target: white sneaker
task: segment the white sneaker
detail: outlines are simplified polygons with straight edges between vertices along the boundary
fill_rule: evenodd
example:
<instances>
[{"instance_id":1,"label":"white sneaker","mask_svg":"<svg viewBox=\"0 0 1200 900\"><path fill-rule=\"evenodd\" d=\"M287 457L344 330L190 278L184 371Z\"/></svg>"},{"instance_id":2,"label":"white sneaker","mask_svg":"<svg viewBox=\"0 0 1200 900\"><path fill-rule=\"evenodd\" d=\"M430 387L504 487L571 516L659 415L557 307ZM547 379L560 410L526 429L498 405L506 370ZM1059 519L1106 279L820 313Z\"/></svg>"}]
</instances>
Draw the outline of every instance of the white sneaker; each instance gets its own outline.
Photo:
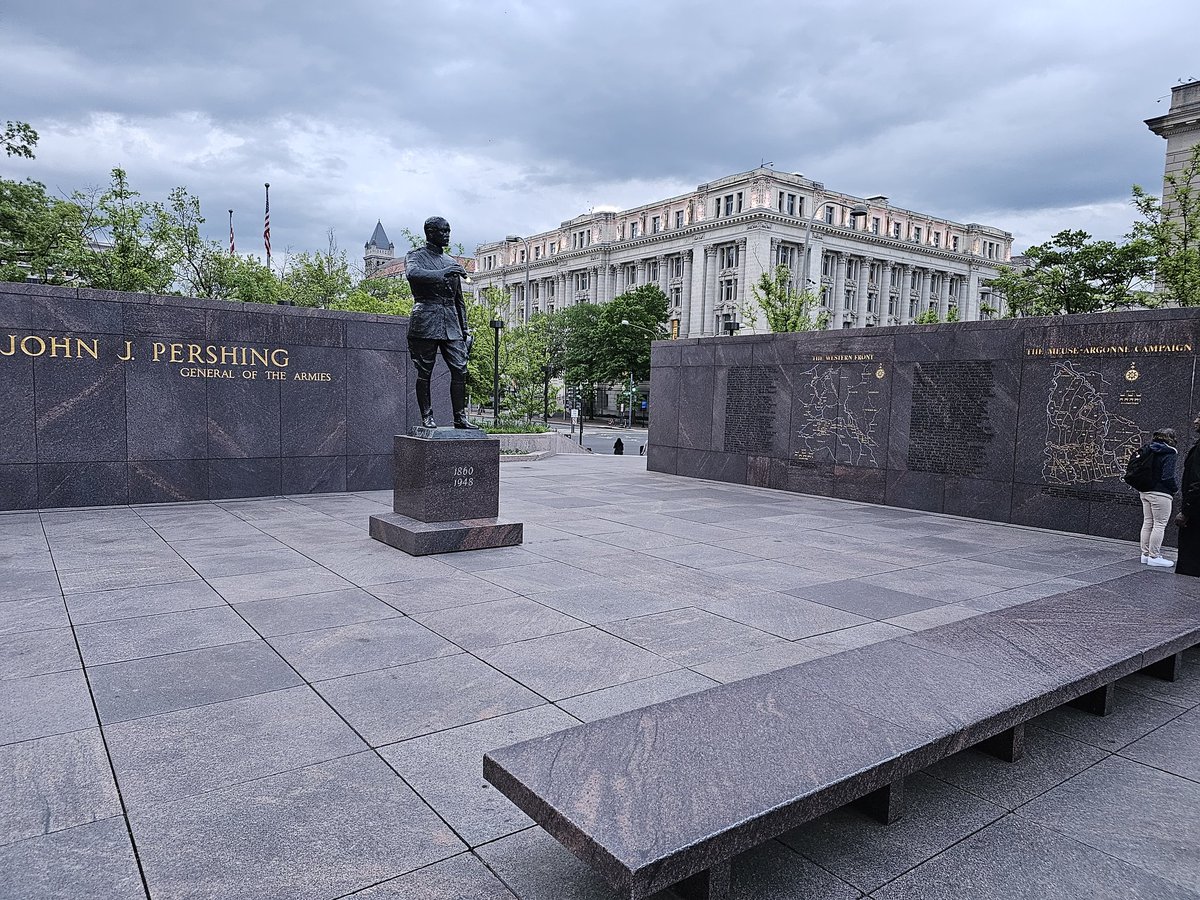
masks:
<instances>
[{"instance_id":1,"label":"white sneaker","mask_svg":"<svg viewBox=\"0 0 1200 900\"><path fill-rule=\"evenodd\" d=\"M1141 564L1147 564L1150 558L1146 555L1141 555L1140 560Z\"/></svg>"},{"instance_id":2,"label":"white sneaker","mask_svg":"<svg viewBox=\"0 0 1200 900\"><path fill-rule=\"evenodd\" d=\"M1148 557L1146 565L1154 567L1171 567L1174 565L1173 561L1162 557Z\"/></svg>"}]
</instances>

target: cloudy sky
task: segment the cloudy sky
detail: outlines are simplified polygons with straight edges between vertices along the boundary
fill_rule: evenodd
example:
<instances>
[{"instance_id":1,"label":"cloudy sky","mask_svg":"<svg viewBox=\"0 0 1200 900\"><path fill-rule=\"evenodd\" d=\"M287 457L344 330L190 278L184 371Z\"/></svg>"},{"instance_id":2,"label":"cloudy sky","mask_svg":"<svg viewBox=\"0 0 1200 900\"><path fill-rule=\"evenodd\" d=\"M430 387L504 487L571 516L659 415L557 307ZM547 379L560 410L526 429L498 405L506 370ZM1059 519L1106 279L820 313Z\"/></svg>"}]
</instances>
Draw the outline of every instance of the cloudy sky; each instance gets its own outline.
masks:
<instances>
[{"instance_id":1,"label":"cloudy sky","mask_svg":"<svg viewBox=\"0 0 1200 900\"><path fill-rule=\"evenodd\" d=\"M595 206L626 207L684 192L700 183L769 162L860 197L884 193L898 206L1009 229L1019 250L1069 226L1115 240L1130 227L1129 191L1133 182L1160 190L1165 145L1142 121L1166 111L1172 84L1200 77L1200 5L1193 0L1023 0L947 3L847 0L784 2L685 0L514 2L483 0L292 2L209 0L199 3L69 0L6 0L0 10L0 118L28 121L42 134L35 162L0 158L0 176L37 179L60 193L105 184L111 167L121 165L145 198L162 200L178 184L200 197L211 237L225 240L228 208L234 208L239 250L261 250L263 182L271 182L273 250L323 249L329 228L356 262L378 218L397 245L430 214L446 215L469 252L480 242L543 230Z\"/></svg>"}]
</instances>

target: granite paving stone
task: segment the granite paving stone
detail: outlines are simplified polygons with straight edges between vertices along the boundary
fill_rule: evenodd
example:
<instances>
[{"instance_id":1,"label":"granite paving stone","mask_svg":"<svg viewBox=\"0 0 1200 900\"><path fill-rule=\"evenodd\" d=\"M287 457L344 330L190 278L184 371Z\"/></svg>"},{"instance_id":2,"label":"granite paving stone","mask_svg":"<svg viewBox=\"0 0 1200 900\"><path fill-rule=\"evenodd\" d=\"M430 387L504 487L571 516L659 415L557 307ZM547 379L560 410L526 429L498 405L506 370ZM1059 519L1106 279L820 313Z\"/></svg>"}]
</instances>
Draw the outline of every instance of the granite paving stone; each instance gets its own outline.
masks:
<instances>
[{"instance_id":1,"label":"granite paving stone","mask_svg":"<svg viewBox=\"0 0 1200 900\"><path fill-rule=\"evenodd\" d=\"M211 578L207 581L228 603L238 603L335 591L355 587L352 583L324 567L314 566L291 569L287 571Z\"/></svg>"},{"instance_id":2,"label":"granite paving stone","mask_svg":"<svg viewBox=\"0 0 1200 900\"><path fill-rule=\"evenodd\" d=\"M464 574L455 573L444 578L424 578L401 582L368 586L366 590L402 613L410 615L516 596L514 592L481 579Z\"/></svg>"},{"instance_id":3,"label":"granite paving stone","mask_svg":"<svg viewBox=\"0 0 1200 900\"><path fill-rule=\"evenodd\" d=\"M40 571L29 571L4 568L0 567L0 596L12 600L47 597L62 593L58 575L54 570Z\"/></svg>"},{"instance_id":4,"label":"granite paving stone","mask_svg":"<svg viewBox=\"0 0 1200 900\"><path fill-rule=\"evenodd\" d=\"M562 588L586 585L595 581L594 573L559 562L544 562L479 572L478 577L517 593L528 594Z\"/></svg>"},{"instance_id":5,"label":"granite paving stone","mask_svg":"<svg viewBox=\"0 0 1200 900\"><path fill-rule=\"evenodd\" d=\"M212 556L222 556L228 553L257 553L290 549L286 545L270 536L250 527L245 529L238 529L239 533L231 534L223 533L201 537L190 536L185 531L182 539L174 540L168 538L173 549L184 559L193 562Z\"/></svg>"},{"instance_id":6,"label":"granite paving stone","mask_svg":"<svg viewBox=\"0 0 1200 900\"><path fill-rule=\"evenodd\" d=\"M581 721L588 722L711 688L716 683L713 679L688 669L680 669L559 700L555 704Z\"/></svg>"},{"instance_id":7,"label":"granite paving stone","mask_svg":"<svg viewBox=\"0 0 1200 900\"><path fill-rule=\"evenodd\" d=\"M198 579L159 585L83 593L68 593L65 601L72 621L76 626L121 619L212 607L225 606L225 600L205 582Z\"/></svg>"},{"instance_id":8,"label":"granite paving stone","mask_svg":"<svg viewBox=\"0 0 1200 900\"><path fill-rule=\"evenodd\" d=\"M563 614L545 605L523 597L513 597L457 608L418 614L414 618L432 631L468 650L477 650L587 627L587 623Z\"/></svg>"},{"instance_id":9,"label":"granite paving stone","mask_svg":"<svg viewBox=\"0 0 1200 900\"><path fill-rule=\"evenodd\" d=\"M840 579L844 573L819 570L781 560L760 560L752 563L745 562L714 567L709 570L714 576L732 580L741 584L777 591L797 591L811 585L821 584Z\"/></svg>"},{"instance_id":10,"label":"granite paving stone","mask_svg":"<svg viewBox=\"0 0 1200 900\"><path fill-rule=\"evenodd\" d=\"M1007 762L976 749L968 749L947 758L925 770L928 774L1009 810L1013 810L1105 758L1108 754L1103 750L1044 729L1029 725L1025 728L1024 757L1014 762Z\"/></svg>"},{"instance_id":11,"label":"granite paving stone","mask_svg":"<svg viewBox=\"0 0 1200 900\"><path fill-rule=\"evenodd\" d=\"M130 809L130 822L152 896L220 897L224 900L260 900L265 897L316 900L339 897L460 853L465 847L380 758L364 753L237 785L184 800Z\"/></svg>"},{"instance_id":12,"label":"granite paving stone","mask_svg":"<svg viewBox=\"0 0 1200 900\"><path fill-rule=\"evenodd\" d=\"M1122 749L1119 754L1124 757L1200 783L1200 704L1189 711Z\"/></svg>"},{"instance_id":13,"label":"granite paving stone","mask_svg":"<svg viewBox=\"0 0 1200 900\"><path fill-rule=\"evenodd\" d=\"M238 575L245 575L266 572L285 571L301 567L311 567L312 560L290 548L282 547L277 549L229 551L218 554L203 555L189 559L190 564L203 578Z\"/></svg>"},{"instance_id":14,"label":"granite paving stone","mask_svg":"<svg viewBox=\"0 0 1200 900\"><path fill-rule=\"evenodd\" d=\"M596 583L540 592L535 595L538 603L543 604L581 621L595 625L616 621L640 615L680 608L688 603L686 599L672 595L665 591L650 591L619 583L597 581Z\"/></svg>"},{"instance_id":15,"label":"granite paving stone","mask_svg":"<svg viewBox=\"0 0 1200 900\"><path fill-rule=\"evenodd\" d=\"M985 828L931 860L905 874L871 895L876 900L1079 900L1194 900L1196 893L1071 838L1011 815Z\"/></svg>"},{"instance_id":16,"label":"granite paving stone","mask_svg":"<svg viewBox=\"0 0 1200 900\"><path fill-rule=\"evenodd\" d=\"M0 747L0 811L0 844L8 844L24 839L119 815L122 811L98 727L84 730L39 738Z\"/></svg>"},{"instance_id":17,"label":"granite paving stone","mask_svg":"<svg viewBox=\"0 0 1200 900\"><path fill-rule=\"evenodd\" d=\"M61 595L43 598L0 600L0 634L12 634L70 625L64 603Z\"/></svg>"},{"instance_id":18,"label":"granite paving stone","mask_svg":"<svg viewBox=\"0 0 1200 900\"><path fill-rule=\"evenodd\" d=\"M1120 688L1133 694L1188 708L1200 705L1200 646L1184 652L1180 676L1175 682L1169 682L1149 675L1138 673L1122 679L1118 684Z\"/></svg>"},{"instance_id":19,"label":"granite paving stone","mask_svg":"<svg viewBox=\"0 0 1200 900\"><path fill-rule=\"evenodd\" d=\"M848 883L867 893L873 891L1001 817L1006 810L938 781L918 773L906 780L905 791L905 815L896 823L884 825L852 807L837 810L783 835L782 842Z\"/></svg>"},{"instance_id":20,"label":"granite paving stone","mask_svg":"<svg viewBox=\"0 0 1200 900\"><path fill-rule=\"evenodd\" d=\"M693 601L695 605L721 616L787 640L796 640L848 628L868 622L868 618L818 603L780 593L756 590L744 590L735 597L701 596Z\"/></svg>"},{"instance_id":21,"label":"granite paving stone","mask_svg":"<svg viewBox=\"0 0 1200 900\"><path fill-rule=\"evenodd\" d=\"M352 900L517 900L474 854L463 853L355 894Z\"/></svg>"},{"instance_id":22,"label":"granite paving stone","mask_svg":"<svg viewBox=\"0 0 1200 900\"><path fill-rule=\"evenodd\" d=\"M117 816L99 821L25 839L0 848L0 896L22 900L67 900L71 898L91 898L107 900L146 900L124 817Z\"/></svg>"},{"instance_id":23,"label":"granite paving stone","mask_svg":"<svg viewBox=\"0 0 1200 900\"><path fill-rule=\"evenodd\" d=\"M926 566L915 568L910 568L864 577L859 580L872 585L941 602L957 602L996 592L997 586L977 581L966 575L958 575L952 566L942 565L935 568Z\"/></svg>"},{"instance_id":24,"label":"granite paving stone","mask_svg":"<svg viewBox=\"0 0 1200 900\"><path fill-rule=\"evenodd\" d=\"M18 634L0 634L0 679L17 678L82 668L72 629L63 627Z\"/></svg>"},{"instance_id":25,"label":"granite paving stone","mask_svg":"<svg viewBox=\"0 0 1200 900\"><path fill-rule=\"evenodd\" d=\"M965 602L934 605L922 610L896 616L886 619L887 623L912 631L917 631L936 627L945 624L981 615L983 611Z\"/></svg>"},{"instance_id":26,"label":"granite paving stone","mask_svg":"<svg viewBox=\"0 0 1200 900\"><path fill-rule=\"evenodd\" d=\"M886 587L865 579L851 579L806 586L784 591L795 596L871 619L889 619L937 606L940 602L928 597Z\"/></svg>"},{"instance_id":27,"label":"granite paving stone","mask_svg":"<svg viewBox=\"0 0 1200 900\"><path fill-rule=\"evenodd\" d=\"M820 651L797 642L779 641L768 645L758 650L703 662L692 666L695 671L720 683L727 683L799 664L825 655Z\"/></svg>"},{"instance_id":28,"label":"granite paving stone","mask_svg":"<svg viewBox=\"0 0 1200 900\"><path fill-rule=\"evenodd\" d=\"M589 867L574 856L540 828L533 827L477 848L475 853L523 900L621 900L621 895L612 889ZM651 900L676 900L665 892L659 892Z\"/></svg>"},{"instance_id":29,"label":"granite paving stone","mask_svg":"<svg viewBox=\"0 0 1200 900\"><path fill-rule=\"evenodd\" d=\"M398 611L360 588L355 587L319 593L305 593L298 596L288 596L235 604L233 608L259 633L268 637L320 630L332 627L395 617L401 615Z\"/></svg>"},{"instance_id":30,"label":"granite paving stone","mask_svg":"<svg viewBox=\"0 0 1200 900\"><path fill-rule=\"evenodd\" d=\"M908 633L905 629L883 622L867 622L801 639L797 643L803 646L817 651L823 655L833 654L902 636Z\"/></svg>"},{"instance_id":31,"label":"granite paving stone","mask_svg":"<svg viewBox=\"0 0 1200 900\"><path fill-rule=\"evenodd\" d=\"M85 663L90 666L241 642L256 638L254 631L227 605L122 619L77 626L75 632Z\"/></svg>"},{"instance_id":32,"label":"granite paving stone","mask_svg":"<svg viewBox=\"0 0 1200 900\"><path fill-rule=\"evenodd\" d=\"M322 565L335 570L344 578L361 587L448 575L450 567L436 557L414 557L374 540L365 535L361 535L358 543L344 543L325 546L304 547L304 553Z\"/></svg>"},{"instance_id":33,"label":"granite paving stone","mask_svg":"<svg viewBox=\"0 0 1200 900\"><path fill-rule=\"evenodd\" d=\"M677 669L679 665L609 634L589 628L507 645L481 652L481 656L489 663L547 699L554 701Z\"/></svg>"},{"instance_id":34,"label":"granite paving stone","mask_svg":"<svg viewBox=\"0 0 1200 900\"><path fill-rule=\"evenodd\" d=\"M456 570L464 572L477 572L492 569L498 569L543 562L543 557L525 547L514 546L483 549L465 553L451 553L440 556L439 561Z\"/></svg>"},{"instance_id":35,"label":"granite paving stone","mask_svg":"<svg viewBox=\"0 0 1200 900\"><path fill-rule=\"evenodd\" d=\"M0 680L0 745L7 744L95 727L97 722L86 680L82 668L55 673Z\"/></svg>"},{"instance_id":36,"label":"granite paving stone","mask_svg":"<svg viewBox=\"0 0 1200 900\"><path fill-rule=\"evenodd\" d=\"M460 648L410 618L396 617L268 638L270 645L308 681L317 681L397 666L461 652Z\"/></svg>"},{"instance_id":37,"label":"granite paving stone","mask_svg":"<svg viewBox=\"0 0 1200 900\"><path fill-rule=\"evenodd\" d=\"M716 659L720 659L781 642L780 638L700 609L685 608L626 619L604 625L603 630L683 666L694 666Z\"/></svg>"},{"instance_id":38,"label":"granite paving stone","mask_svg":"<svg viewBox=\"0 0 1200 900\"><path fill-rule=\"evenodd\" d=\"M116 568L98 564L97 568L71 572L59 571L63 593L77 593L129 588L198 579L199 575L183 560L176 557L172 560L145 565L126 565Z\"/></svg>"},{"instance_id":39,"label":"granite paving stone","mask_svg":"<svg viewBox=\"0 0 1200 900\"><path fill-rule=\"evenodd\" d=\"M1114 709L1109 716L1098 717L1089 712L1068 706L1059 707L1034 719L1032 724L1111 752L1121 749L1180 715L1182 711L1178 706L1135 695L1118 687L1114 692Z\"/></svg>"},{"instance_id":40,"label":"granite paving stone","mask_svg":"<svg viewBox=\"0 0 1200 900\"><path fill-rule=\"evenodd\" d=\"M107 726L105 736L125 804L133 805L174 800L367 750L364 742L308 687L298 687L186 709Z\"/></svg>"},{"instance_id":41,"label":"granite paving stone","mask_svg":"<svg viewBox=\"0 0 1200 900\"><path fill-rule=\"evenodd\" d=\"M1016 815L1094 847L1193 892L1200 892L1200 820L1195 811L1200 808L1200 784L1120 757L1112 756L1019 808Z\"/></svg>"},{"instance_id":42,"label":"granite paving stone","mask_svg":"<svg viewBox=\"0 0 1200 900\"><path fill-rule=\"evenodd\" d=\"M315 688L373 747L540 705L544 702L539 696L467 653L448 656L321 682Z\"/></svg>"},{"instance_id":43,"label":"granite paving stone","mask_svg":"<svg viewBox=\"0 0 1200 900\"><path fill-rule=\"evenodd\" d=\"M106 724L290 687L303 683L299 675L264 642L254 641L89 667L88 677L101 721Z\"/></svg>"},{"instance_id":44,"label":"granite paving stone","mask_svg":"<svg viewBox=\"0 0 1200 900\"><path fill-rule=\"evenodd\" d=\"M473 847L528 827L532 822L504 796L483 779L483 754L492 750L579 724L576 719L551 704L541 706L393 744L380 750L381 755L430 806L451 825L457 834Z\"/></svg>"}]
</instances>

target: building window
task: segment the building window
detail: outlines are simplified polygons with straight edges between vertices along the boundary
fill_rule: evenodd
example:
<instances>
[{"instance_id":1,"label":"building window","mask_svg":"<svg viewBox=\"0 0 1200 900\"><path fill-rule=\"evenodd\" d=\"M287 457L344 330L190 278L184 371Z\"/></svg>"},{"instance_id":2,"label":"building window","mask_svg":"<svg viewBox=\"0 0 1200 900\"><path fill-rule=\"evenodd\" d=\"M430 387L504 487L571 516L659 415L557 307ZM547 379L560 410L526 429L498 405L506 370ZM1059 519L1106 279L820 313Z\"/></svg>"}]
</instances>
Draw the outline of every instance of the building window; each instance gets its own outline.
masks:
<instances>
[{"instance_id":1,"label":"building window","mask_svg":"<svg viewBox=\"0 0 1200 900\"><path fill-rule=\"evenodd\" d=\"M549 242L549 255L554 256L556 253L557 246L556 242Z\"/></svg>"},{"instance_id":2,"label":"building window","mask_svg":"<svg viewBox=\"0 0 1200 900\"><path fill-rule=\"evenodd\" d=\"M932 243L935 248L939 248L941 245L941 232L935 232L931 234L932 239Z\"/></svg>"},{"instance_id":3,"label":"building window","mask_svg":"<svg viewBox=\"0 0 1200 900\"><path fill-rule=\"evenodd\" d=\"M684 211L680 210L675 212L675 228L680 229L684 227Z\"/></svg>"},{"instance_id":4,"label":"building window","mask_svg":"<svg viewBox=\"0 0 1200 900\"><path fill-rule=\"evenodd\" d=\"M647 262L646 266L647 278L647 282L655 282L659 280L659 266L657 260L652 260Z\"/></svg>"},{"instance_id":5,"label":"building window","mask_svg":"<svg viewBox=\"0 0 1200 900\"><path fill-rule=\"evenodd\" d=\"M922 235L922 228L913 226L912 231L912 241L916 243L920 243Z\"/></svg>"},{"instance_id":6,"label":"building window","mask_svg":"<svg viewBox=\"0 0 1200 900\"><path fill-rule=\"evenodd\" d=\"M779 212L788 215L795 215L797 195L792 193L786 193L781 191L779 194L779 205L778 203Z\"/></svg>"},{"instance_id":7,"label":"building window","mask_svg":"<svg viewBox=\"0 0 1200 900\"><path fill-rule=\"evenodd\" d=\"M778 249L776 265L786 266L793 274L796 270L798 255L798 248L794 246L780 245Z\"/></svg>"},{"instance_id":8,"label":"building window","mask_svg":"<svg viewBox=\"0 0 1200 900\"><path fill-rule=\"evenodd\" d=\"M737 245L730 245L719 248L719 268L723 270L728 269L736 268L738 264L738 249Z\"/></svg>"},{"instance_id":9,"label":"building window","mask_svg":"<svg viewBox=\"0 0 1200 900\"><path fill-rule=\"evenodd\" d=\"M589 287L589 273L586 271L575 273L575 289L578 291L586 291Z\"/></svg>"},{"instance_id":10,"label":"building window","mask_svg":"<svg viewBox=\"0 0 1200 900\"><path fill-rule=\"evenodd\" d=\"M629 226L630 228L630 239L637 238L639 233L639 224L636 222L631 222Z\"/></svg>"},{"instance_id":11,"label":"building window","mask_svg":"<svg viewBox=\"0 0 1200 900\"><path fill-rule=\"evenodd\" d=\"M902 223L898 222L894 222L892 228L892 236L897 239L902 238Z\"/></svg>"},{"instance_id":12,"label":"building window","mask_svg":"<svg viewBox=\"0 0 1200 900\"><path fill-rule=\"evenodd\" d=\"M669 267L670 277L675 278L681 278L683 275L684 262L682 256L672 257L669 263Z\"/></svg>"},{"instance_id":13,"label":"building window","mask_svg":"<svg viewBox=\"0 0 1200 900\"><path fill-rule=\"evenodd\" d=\"M827 205L825 209L825 220L826 224L834 224L835 218L835 209L833 205Z\"/></svg>"},{"instance_id":14,"label":"building window","mask_svg":"<svg viewBox=\"0 0 1200 900\"><path fill-rule=\"evenodd\" d=\"M670 291L670 306L677 308L682 306L682 288L679 286L673 286Z\"/></svg>"},{"instance_id":15,"label":"building window","mask_svg":"<svg viewBox=\"0 0 1200 900\"><path fill-rule=\"evenodd\" d=\"M526 260L526 250L523 248L518 251L518 262L523 264Z\"/></svg>"},{"instance_id":16,"label":"building window","mask_svg":"<svg viewBox=\"0 0 1200 900\"><path fill-rule=\"evenodd\" d=\"M734 303L737 298L737 291L738 279L735 277L721 279L717 295L721 303Z\"/></svg>"},{"instance_id":17,"label":"building window","mask_svg":"<svg viewBox=\"0 0 1200 900\"><path fill-rule=\"evenodd\" d=\"M822 254L822 276L828 278L832 277L834 272L835 264L833 256L826 254Z\"/></svg>"},{"instance_id":18,"label":"building window","mask_svg":"<svg viewBox=\"0 0 1200 900\"><path fill-rule=\"evenodd\" d=\"M541 258L541 246L534 246L534 252L533 257L535 261Z\"/></svg>"},{"instance_id":19,"label":"building window","mask_svg":"<svg viewBox=\"0 0 1200 900\"><path fill-rule=\"evenodd\" d=\"M547 284L547 294L549 298L553 298L556 292L556 288L555 281L549 281Z\"/></svg>"},{"instance_id":20,"label":"building window","mask_svg":"<svg viewBox=\"0 0 1200 900\"><path fill-rule=\"evenodd\" d=\"M881 221L879 217L873 217L871 220L871 230L872 234L878 235L880 233Z\"/></svg>"},{"instance_id":21,"label":"building window","mask_svg":"<svg viewBox=\"0 0 1200 900\"><path fill-rule=\"evenodd\" d=\"M661 216L654 216L651 221L651 233L656 234L660 232L661 228Z\"/></svg>"},{"instance_id":22,"label":"building window","mask_svg":"<svg viewBox=\"0 0 1200 900\"><path fill-rule=\"evenodd\" d=\"M951 249L956 252L959 250L959 236L951 236Z\"/></svg>"}]
</instances>

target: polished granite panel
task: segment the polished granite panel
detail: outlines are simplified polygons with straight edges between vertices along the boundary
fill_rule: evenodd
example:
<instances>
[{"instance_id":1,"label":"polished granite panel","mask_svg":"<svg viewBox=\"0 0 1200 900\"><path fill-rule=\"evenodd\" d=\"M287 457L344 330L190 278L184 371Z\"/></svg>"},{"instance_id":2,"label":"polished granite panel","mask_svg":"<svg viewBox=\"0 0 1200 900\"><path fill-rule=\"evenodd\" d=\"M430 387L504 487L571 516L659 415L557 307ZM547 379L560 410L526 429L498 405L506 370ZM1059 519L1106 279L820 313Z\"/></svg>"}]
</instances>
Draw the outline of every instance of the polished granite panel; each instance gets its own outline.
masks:
<instances>
[{"instance_id":1,"label":"polished granite panel","mask_svg":"<svg viewBox=\"0 0 1200 900\"><path fill-rule=\"evenodd\" d=\"M127 452L125 399L124 395L125 375L123 363L109 355L98 353L98 360L79 352L78 346L73 344L72 357L52 357L48 351L34 359L35 401L38 459L41 463L105 461L125 461ZM103 343L109 337L82 333L64 340Z\"/></svg>"},{"instance_id":2,"label":"polished granite panel","mask_svg":"<svg viewBox=\"0 0 1200 900\"><path fill-rule=\"evenodd\" d=\"M499 441L495 439L480 439L475 431L470 438L456 439L454 429L437 429L435 438L398 435L394 437L395 467L394 513L423 522L443 522L491 518L499 516Z\"/></svg>"},{"instance_id":3,"label":"polished granite panel","mask_svg":"<svg viewBox=\"0 0 1200 900\"><path fill-rule=\"evenodd\" d=\"M339 456L345 454L347 425L346 397L349 387L346 380L346 355L344 350L333 348L309 347L290 354L289 369L294 369L280 385L280 430L281 454L285 457ZM314 375L321 378L328 376L329 380L313 381L304 379ZM344 490L333 486L324 490Z\"/></svg>"},{"instance_id":4,"label":"polished granite panel","mask_svg":"<svg viewBox=\"0 0 1200 900\"><path fill-rule=\"evenodd\" d=\"M14 356L0 358L0 408L5 412L0 418L0 464L34 463L38 460L35 436L34 373L34 358ZM0 509L21 508L14 505L5 505L0 497ZM26 332L17 332L17 339L25 336Z\"/></svg>"}]
</instances>

